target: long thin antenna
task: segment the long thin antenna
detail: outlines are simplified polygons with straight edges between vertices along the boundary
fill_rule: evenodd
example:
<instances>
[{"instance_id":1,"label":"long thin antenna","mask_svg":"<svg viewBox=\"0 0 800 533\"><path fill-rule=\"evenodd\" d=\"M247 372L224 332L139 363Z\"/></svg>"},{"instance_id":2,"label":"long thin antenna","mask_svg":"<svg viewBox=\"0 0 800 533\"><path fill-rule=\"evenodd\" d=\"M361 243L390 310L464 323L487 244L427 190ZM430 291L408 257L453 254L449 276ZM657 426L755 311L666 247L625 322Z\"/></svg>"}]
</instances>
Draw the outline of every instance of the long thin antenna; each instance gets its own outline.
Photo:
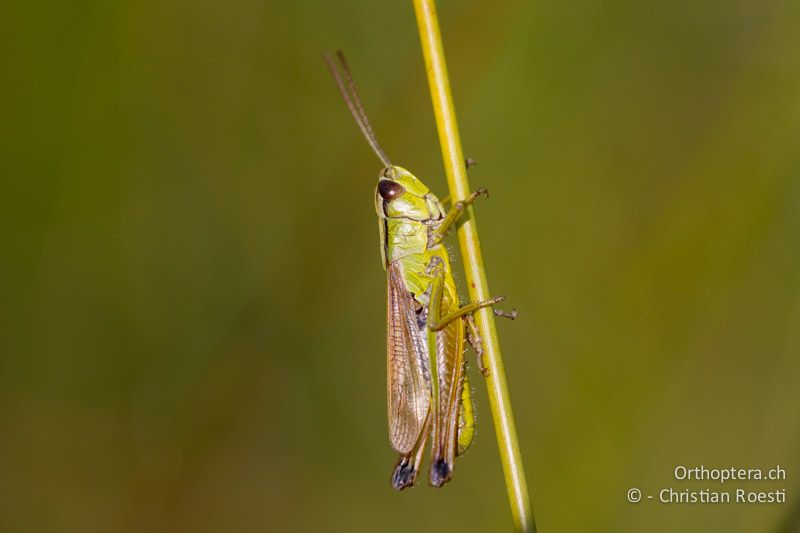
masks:
<instances>
[{"instance_id":1,"label":"long thin antenna","mask_svg":"<svg viewBox=\"0 0 800 533\"><path fill-rule=\"evenodd\" d=\"M347 88L334 62L329 53L325 52L323 55L325 61L336 83L342 97L365 138L368 142L375 153L385 166L391 166L390 162L380 146L372 129L358 94L353 78L346 61L344 55L341 51L337 51L337 55L341 64L341 68L347 81Z\"/></svg>"},{"instance_id":2,"label":"long thin antenna","mask_svg":"<svg viewBox=\"0 0 800 533\"><path fill-rule=\"evenodd\" d=\"M371 138L377 143L377 138L374 133L363 106L349 66L342 51L338 49L337 54L343 71L351 93L353 97L353 102L362 120L363 125L365 126Z\"/></svg>"}]
</instances>

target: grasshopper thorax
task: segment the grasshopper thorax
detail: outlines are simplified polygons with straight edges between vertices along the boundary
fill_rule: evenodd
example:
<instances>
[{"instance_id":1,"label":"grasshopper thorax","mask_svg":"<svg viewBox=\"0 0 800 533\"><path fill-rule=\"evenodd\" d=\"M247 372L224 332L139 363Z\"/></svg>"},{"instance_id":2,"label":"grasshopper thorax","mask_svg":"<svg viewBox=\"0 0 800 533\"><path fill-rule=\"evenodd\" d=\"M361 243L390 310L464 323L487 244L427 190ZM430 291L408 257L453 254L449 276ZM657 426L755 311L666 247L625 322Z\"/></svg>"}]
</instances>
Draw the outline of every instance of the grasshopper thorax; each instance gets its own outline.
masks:
<instances>
[{"instance_id":1,"label":"grasshopper thorax","mask_svg":"<svg viewBox=\"0 0 800 533\"><path fill-rule=\"evenodd\" d=\"M386 167L381 171L375 193L375 203L378 216L382 218L402 218L420 221L434 221L442 218L444 211L437 197L417 178L410 172L402 167L390 165Z\"/></svg>"}]
</instances>

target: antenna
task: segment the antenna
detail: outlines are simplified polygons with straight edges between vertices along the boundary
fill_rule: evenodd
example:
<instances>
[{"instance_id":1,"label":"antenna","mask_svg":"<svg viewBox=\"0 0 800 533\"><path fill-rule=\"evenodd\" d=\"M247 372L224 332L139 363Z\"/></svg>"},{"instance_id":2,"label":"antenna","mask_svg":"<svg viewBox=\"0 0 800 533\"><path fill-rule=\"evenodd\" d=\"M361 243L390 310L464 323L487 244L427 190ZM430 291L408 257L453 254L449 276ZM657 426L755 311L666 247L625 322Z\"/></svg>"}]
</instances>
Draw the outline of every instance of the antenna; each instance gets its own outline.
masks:
<instances>
[{"instance_id":1,"label":"antenna","mask_svg":"<svg viewBox=\"0 0 800 533\"><path fill-rule=\"evenodd\" d=\"M380 146L372 129L358 94L351 72L345 59L344 55L341 51L337 51L337 56L339 60L341 69L347 82L347 88L334 62L329 53L325 52L323 55L325 61L336 83L340 93L347 106L365 138L377 156L386 167L392 165Z\"/></svg>"}]
</instances>

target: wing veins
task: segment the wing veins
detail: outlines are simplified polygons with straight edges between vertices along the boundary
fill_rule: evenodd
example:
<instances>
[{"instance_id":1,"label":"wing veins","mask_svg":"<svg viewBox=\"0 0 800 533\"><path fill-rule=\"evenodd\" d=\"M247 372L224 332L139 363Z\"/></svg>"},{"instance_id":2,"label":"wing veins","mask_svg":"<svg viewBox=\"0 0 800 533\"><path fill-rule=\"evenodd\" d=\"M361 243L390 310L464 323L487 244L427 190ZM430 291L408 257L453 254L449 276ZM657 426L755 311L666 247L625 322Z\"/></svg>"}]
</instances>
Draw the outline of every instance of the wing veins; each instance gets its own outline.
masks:
<instances>
[{"instance_id":1,"label":"wing veins","mask_svg":"<svg viewBox=\"0 0 800 533\"><path fill-rule=\"evenodd\" d=\"M428 371L429 359L427 344L417 323L413 297L407 289L398 265L392 262L387 269L388 294L387 377L388 381L387 385L390 439L394 449L403 455L411 452L421 435L431 402L431 390L430 375Z\"/></svg>"}]
</instances>

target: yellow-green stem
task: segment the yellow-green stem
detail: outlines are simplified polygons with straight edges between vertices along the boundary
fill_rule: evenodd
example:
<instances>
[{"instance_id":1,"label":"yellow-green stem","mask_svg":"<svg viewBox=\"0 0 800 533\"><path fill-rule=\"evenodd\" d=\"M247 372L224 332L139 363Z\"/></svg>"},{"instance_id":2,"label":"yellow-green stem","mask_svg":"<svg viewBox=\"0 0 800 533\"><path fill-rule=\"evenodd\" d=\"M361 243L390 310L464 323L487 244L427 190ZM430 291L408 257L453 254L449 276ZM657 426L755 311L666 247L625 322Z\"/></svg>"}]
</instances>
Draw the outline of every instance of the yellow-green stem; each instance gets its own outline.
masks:
<instances>
[{"instance_id":1,"label":"yellow-green stem","mask_svg":"<svg viewBox=\"0 0 800 533\"><path fill-rule=\"evenodd\" d=\"M488 393L514 524L518 531L532 532L536 530L514 422L493 311L485 308L476 312L476 321L483 341L489 374L487 380ZM450 195L454 202L467 197L470 192L449 83L434 0L414 0L414 4L444 162ZM464 223L460 225L457 233L465 269L466 281L471 300L476 301L490 298L474 214L470 205Z\"/></svg>"}]
</instances>

